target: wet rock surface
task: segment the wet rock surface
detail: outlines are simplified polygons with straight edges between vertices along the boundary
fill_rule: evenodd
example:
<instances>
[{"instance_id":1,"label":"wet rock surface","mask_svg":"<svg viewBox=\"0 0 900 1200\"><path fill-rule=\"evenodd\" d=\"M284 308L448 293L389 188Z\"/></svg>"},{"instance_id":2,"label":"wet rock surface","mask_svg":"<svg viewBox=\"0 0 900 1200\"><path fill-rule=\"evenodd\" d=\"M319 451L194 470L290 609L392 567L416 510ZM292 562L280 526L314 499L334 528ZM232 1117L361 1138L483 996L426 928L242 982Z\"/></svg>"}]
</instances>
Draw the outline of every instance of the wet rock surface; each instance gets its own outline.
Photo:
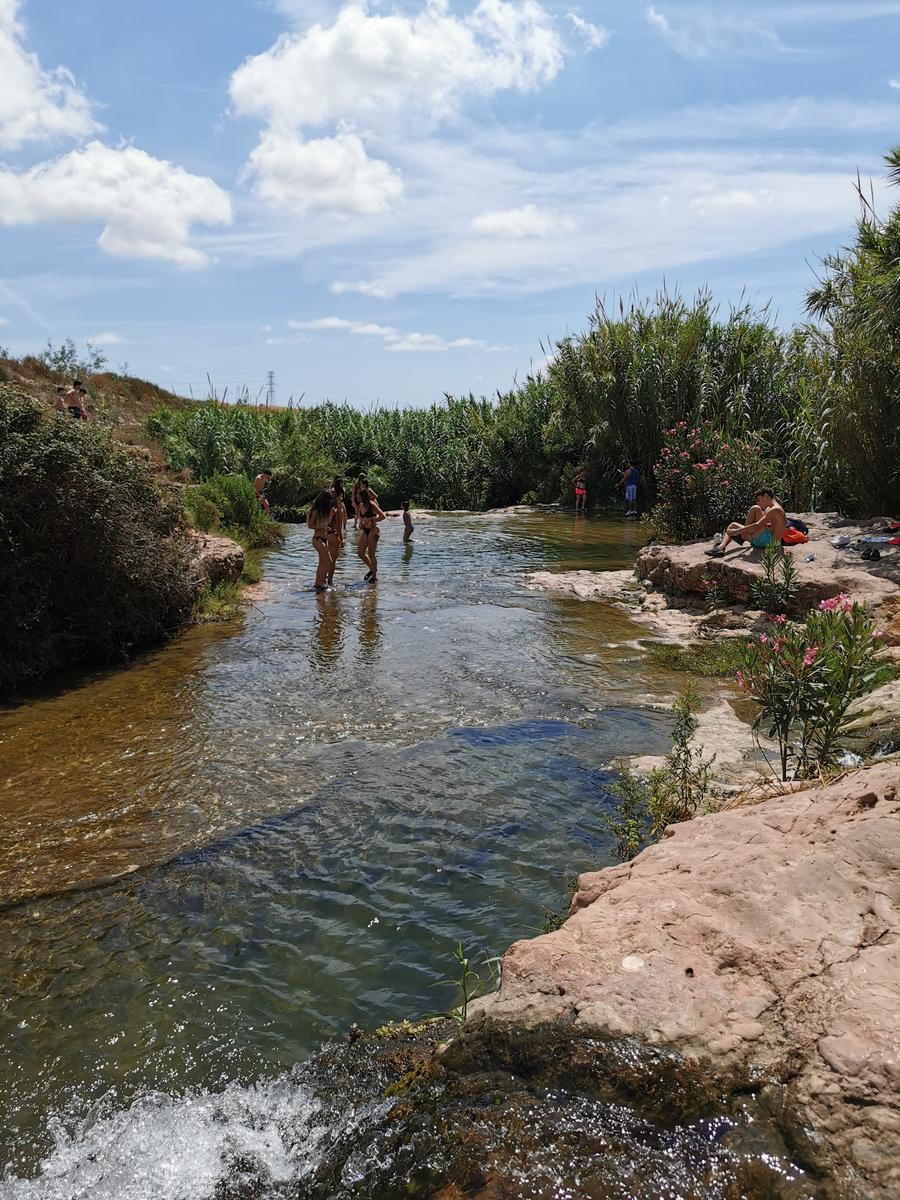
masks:
<instances>
[{"instance_id":1,"label":"wet rock surface","mask_svg":"<svg viewBox=\"0 0 900 1200\"><path fill-rule=\"evenodd\" d=\"M275 1196L303 1200L403 1200L414 1196L436 1200L654 1200L666 1196L699 1200L814 1200L816 1184L790 1163L771 1122L763 1118L751 1099L729 1108L721 1094L678 1056L632 1043L600 1041L553 1028L481 1041L476 1037L455 1040L459 1025L445 1021L370 1035L332 1047L294 1073L291 1084L309 1097L299 1126L281 1132L305 1148L293 1178L276 1182L262 1157L245 1150L228 1160L216 1200L255 1200Z\"/></svg>"},{"instance_id":2,"label":"wet rock surface","mask_svg":"<svg viewBox=\"0 0 900 1200\"><path fill-rule=\"evenodd\" d=\"M676 825L666 839L625 865L581 876L570 918L559 931L513 945L504 958L500 992L479 1001L461 1040L500 1044L509 1032L555 1026L598 1039L630 1039L674 1052L731 1095L756 1087L793 1153L821 1177L821 1196L889 1200L900 1192L900 764L885 762L817 790L804 791Z\"/></svg>"}]
</instances>

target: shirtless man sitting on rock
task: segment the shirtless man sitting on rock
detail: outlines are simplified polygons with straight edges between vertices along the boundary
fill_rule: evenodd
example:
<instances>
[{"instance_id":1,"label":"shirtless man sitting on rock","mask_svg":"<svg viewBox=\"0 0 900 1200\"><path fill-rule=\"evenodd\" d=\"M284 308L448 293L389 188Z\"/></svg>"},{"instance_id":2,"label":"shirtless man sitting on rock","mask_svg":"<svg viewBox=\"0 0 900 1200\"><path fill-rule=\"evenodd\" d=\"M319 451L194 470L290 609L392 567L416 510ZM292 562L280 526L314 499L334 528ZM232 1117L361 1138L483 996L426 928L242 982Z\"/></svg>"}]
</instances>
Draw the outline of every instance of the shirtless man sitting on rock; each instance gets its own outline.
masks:
<instances>
[{"instance_id":1,"label":"shirtless man sitting on rock","mask_svg":"<svg viewBox=\"0 0 900 1200\"><path fill-rule=\"evenodd\" d=\"M787 519L783 508L776 499L771 489L763 488L755 493L756 504L749 510L745 523L735 522L729 525L720 544L704 552L708 557L722 557L731 542L741 544L746 540L755 548L764 549L771 544L781 540L787 529Z\"/></svg>"}]
</instances>

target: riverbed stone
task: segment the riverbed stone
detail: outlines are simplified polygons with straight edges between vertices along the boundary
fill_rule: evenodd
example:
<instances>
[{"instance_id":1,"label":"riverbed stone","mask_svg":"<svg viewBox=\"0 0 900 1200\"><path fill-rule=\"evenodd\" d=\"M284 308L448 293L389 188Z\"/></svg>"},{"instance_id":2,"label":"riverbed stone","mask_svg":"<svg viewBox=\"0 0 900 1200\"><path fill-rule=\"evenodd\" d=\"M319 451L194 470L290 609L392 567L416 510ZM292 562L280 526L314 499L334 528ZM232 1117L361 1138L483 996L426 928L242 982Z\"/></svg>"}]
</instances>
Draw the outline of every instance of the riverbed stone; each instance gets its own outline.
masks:
<instances>
[{"instance_id":1,"label":"riverbed stone","mask_svg":"<svg viewBox=\"0 0 900 1200\"><path fill-rule=\"evenodd\" d=\"M671 1049L723 1078L757 1078L795 1154L830 1181L822 1194L864 1200L896 1200L900 1189L900 762L883 762L833 783L671 826L664 840L628 863L580 876L568 921L556 932L514 944L504 957L500 990L476 1003L462 1038L560 1024L590 1036L629 1038Z\"/></svg>"}]
</instances>

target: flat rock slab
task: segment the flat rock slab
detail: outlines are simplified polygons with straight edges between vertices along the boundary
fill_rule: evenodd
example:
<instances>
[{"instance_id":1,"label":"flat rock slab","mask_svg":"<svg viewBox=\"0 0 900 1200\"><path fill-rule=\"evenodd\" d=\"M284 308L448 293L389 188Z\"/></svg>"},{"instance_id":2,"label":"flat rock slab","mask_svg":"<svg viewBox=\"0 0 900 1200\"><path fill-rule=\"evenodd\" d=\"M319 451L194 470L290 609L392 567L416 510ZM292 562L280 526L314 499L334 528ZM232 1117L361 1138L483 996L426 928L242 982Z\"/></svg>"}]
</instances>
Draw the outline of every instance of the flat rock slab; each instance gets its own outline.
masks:
<instances>
[{"instance_id":1,"label":"flat rock slab","mask_svg":"<svg viewBox=\"0 0 900 1200\"><path fill-rule=\"evenodd\" d=\"M845 593L875 608L894 603L900 592L900 555L897 547L881 548L885 554L878 563L867 562L851 549L836 549L831 540L839 533L854 539L873 534L887 524L884 520L852 525L833 514L803 514L802 518L810 527L810 541L805 545L791 548L799 582L791 607L793 614L803 614L823 600ZM729 548L723 558L708 558L704 552L710 548L710 542L698 542L679 546L651 545L640 551L635 568L638 577L665 591L700 598L704 592L703 578L708 575L715 577L736 601L748 603L752 585L763 577L762 552L748 546ZM810 554L816 555L813 562L804 561Z\"/></svg>"},{"instance_id":2,"label":"flat rock slab","mask_svg":"<svg viewBox=\"0 0 900 1200\"><path fill-rule=\"evenodd\" d=\"M558 931L513 945L504 957L500 991L477 1002L469 1022L475 1032L494 1025L509 1031L561 1023L591 1035L633 1039L673 1049L724 1076L756 1071L769 1089L785 1084L785 1130L801 1159L837 1182L835 1194L864 1200L897 1200L900 1188L900 763L887 762L852 774L831 785L709 815L672 827L667 837L629 863L581 876L568 921Z\"/></svg>"}]
</instances>

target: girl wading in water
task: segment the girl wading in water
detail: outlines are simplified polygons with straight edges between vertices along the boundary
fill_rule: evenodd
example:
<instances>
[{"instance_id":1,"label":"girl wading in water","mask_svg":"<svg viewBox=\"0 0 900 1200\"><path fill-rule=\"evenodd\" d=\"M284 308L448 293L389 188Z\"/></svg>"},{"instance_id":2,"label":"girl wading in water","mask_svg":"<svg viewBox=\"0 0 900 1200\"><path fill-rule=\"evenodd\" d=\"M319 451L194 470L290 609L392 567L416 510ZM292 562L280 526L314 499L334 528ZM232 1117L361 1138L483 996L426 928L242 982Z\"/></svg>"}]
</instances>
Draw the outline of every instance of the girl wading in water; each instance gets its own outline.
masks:
<instances>
[{"instance_id":1,"label":"girl wading in water","mask_svg":"<svg viewBox=\"0 0 900 1200\"><path fill-rule=\"evenodd\" d=\"M361 532L357 549L358 555L369 568L365 578L372 583L377 582L377 562L376 555L379 536L378 523L385 519L386 514L380 509L375 495L364 481L359 490L357 507Z\"/></svg>"},{"instance_id":2,"label":"girl wading in water","mask_svg":"<svg viewBox=\"0 0 900 1200\"><path fill-rule=\"evenodd\" d=\"M576 514L580 513L585 514L587 493L586 488L586 472L583 468L578 471L573 481L575 492L575 510Z\"/></svg>"},{"instance_id":3,"label":"girl wading in water","mask_svg":"<svg viewBox=\"0 0 900 1200\"><path fill-rule=\"evenodd\" d=\"M318 564L315 580L315 588L319 591L325 590L333 573L334 561L329 549L329 535L332 524L332 517L335 507L335 499L329 491L323 489L312 503L307 518L307 526L313 530L312 543L318 554Z\"/></svg>"},{"instance_id":4,"label":"girl wading in water","mask_svg":"<svg viewBox=\"0 0 900 1200\"><path fill-rule=\"evenodd\" d=\"M344 541L344 531L347 521L347 515L344 500L344 490L342 478L336 477L330 490L334 503L332 510L327 534L329 554L332 562L331 569L327 580L327 584L333 584L334 568L339 550Z\"/></svg>"}]
</instances>

